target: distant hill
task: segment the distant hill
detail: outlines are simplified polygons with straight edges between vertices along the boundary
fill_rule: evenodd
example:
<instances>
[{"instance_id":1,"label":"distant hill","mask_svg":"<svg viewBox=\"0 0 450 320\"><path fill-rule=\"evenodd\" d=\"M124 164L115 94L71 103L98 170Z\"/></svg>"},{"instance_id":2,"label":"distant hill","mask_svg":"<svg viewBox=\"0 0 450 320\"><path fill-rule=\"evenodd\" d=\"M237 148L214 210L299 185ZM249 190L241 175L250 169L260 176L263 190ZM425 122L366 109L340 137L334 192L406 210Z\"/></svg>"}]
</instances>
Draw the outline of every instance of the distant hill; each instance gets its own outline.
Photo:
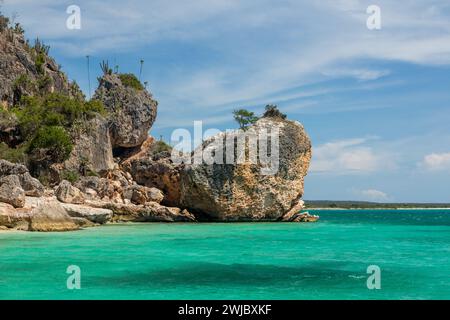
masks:
<instances>
[{"instance_id":1,"label":"distant hill","mask_svg":"<svg viewBox=\"0 0 450 320\"><path fill-rule=\"evenodd\" d=\"M323 208L327 208L331 209L334 208L355 209L362 208L373 209L378 208L382 209L384 208L388 209L407 208L450 208L450 203L382 203L362 201L343 201L321 200L305 200L305 209Z\"/></svg>"}]
</instances>

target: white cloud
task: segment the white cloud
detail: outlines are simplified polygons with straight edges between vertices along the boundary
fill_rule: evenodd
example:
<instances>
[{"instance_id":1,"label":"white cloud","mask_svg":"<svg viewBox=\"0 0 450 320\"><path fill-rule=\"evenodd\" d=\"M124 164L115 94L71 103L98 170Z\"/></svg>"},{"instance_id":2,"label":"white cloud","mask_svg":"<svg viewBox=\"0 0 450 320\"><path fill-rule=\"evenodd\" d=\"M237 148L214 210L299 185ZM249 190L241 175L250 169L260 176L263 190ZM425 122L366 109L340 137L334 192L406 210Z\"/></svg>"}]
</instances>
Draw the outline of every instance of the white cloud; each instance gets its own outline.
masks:
<instances>
[{"instance_id":1,"label":"white cloud","mask_svg":"<svg viewBox=\"0 0 450 320\"><path fill-rule=\"evenodd\" d=\"M358 196L361 200L372 201L378 201L376 202L383 201L387 201L391 198L386 193L379 190L373 189L369 189L365 190L354 190L354 194Z\"/></svg>"},{"instance_id":2,"label":"white cloud","mask_svg":"<svg viewBox=\"0 0 450 320\"><path fill-rule=\"evenodd\" d=\"M352 77L358 80L363 81L367 81L376 80L386 76L390 74L390 70L384 70L362 69L334 69L332 70L328 70L322 73L325 75L332 77Z\"/></svg>"},{"instance_id":3,"label":"white cloud","mask_svg":"<svg viewBox=\"0 0 450 320\"><path fill-rule=\"evenodd\" d=\"M427 170L434 171L450 171L450 152L448 153L434 153L426 155L423 160L419 165Z\"/></svg>"},{"instance_id":4,"label":"white cloud","mask_svg":"<svg viewBox=\"0 0 450 320\"><path fill-rule=\"evenodd\" d=\"M376 152L373 147L366 145L372 140L376 139L376 137L370 137L366 138L359 138L328 142L313 149L313 157L310 171L313 172L335 174L351 174L370 173L382 169L388 169L393 167L393 159L388 154L378 151Z\"/></svg>"}]
</instances>

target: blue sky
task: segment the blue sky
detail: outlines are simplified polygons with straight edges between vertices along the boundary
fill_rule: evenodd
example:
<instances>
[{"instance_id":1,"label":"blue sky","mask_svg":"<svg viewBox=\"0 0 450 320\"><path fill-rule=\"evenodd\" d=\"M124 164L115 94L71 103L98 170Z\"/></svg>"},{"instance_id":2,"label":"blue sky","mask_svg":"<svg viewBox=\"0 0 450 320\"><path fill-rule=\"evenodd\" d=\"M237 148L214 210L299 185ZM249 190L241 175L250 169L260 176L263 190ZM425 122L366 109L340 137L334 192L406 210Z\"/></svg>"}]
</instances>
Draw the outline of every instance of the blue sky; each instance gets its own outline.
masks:
<instances>
[{"instance_id":1,"label":"blue sky","mask_svg":"<svg viewBox=\"0 0 450 320\"><path fill-rule=\"evenodd\" d=\"M51 53L71 78L76 80L88 95L88 87L85 55L91 55L91 80L95 89L100 60L109 60L111 65L118 65L121 72L139 73L139 59L145 59L143 77L159 104L158 117L150 134L169 140L172 130L179 128L192 129L194 120L203 120L204 129L215 128L222 130L234 127L231 111L242 106L261 114L266 104L275 103L291 118L303 123L313 142L313 164L306 180L305 199L318 199L426 202L450 202L450 1L363 1L353 0L331 1L240 1L228 0L162 1L94 1L4 0L2 9L9 14L16 12L30 39L38 36L51 46ZM81 30L66 29L66 8L73 3L81 8ZM381 30L368 30L366 8L373 3L381 8Z\"/></svg>"}]
</instances>

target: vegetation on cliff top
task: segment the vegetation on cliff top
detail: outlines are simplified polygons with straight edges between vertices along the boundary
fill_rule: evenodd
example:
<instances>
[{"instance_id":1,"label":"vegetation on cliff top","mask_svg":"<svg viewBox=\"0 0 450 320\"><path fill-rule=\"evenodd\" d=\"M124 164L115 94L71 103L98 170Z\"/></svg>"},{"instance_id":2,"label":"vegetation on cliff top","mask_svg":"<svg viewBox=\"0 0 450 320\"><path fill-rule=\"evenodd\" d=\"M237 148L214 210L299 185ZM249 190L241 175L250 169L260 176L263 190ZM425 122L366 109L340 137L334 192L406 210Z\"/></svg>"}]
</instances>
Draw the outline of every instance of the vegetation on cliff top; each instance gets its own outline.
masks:
<instances>
[{"instance_id":1,"label":"vegetation on cliff top","mask_svg":"<svg viewBox=\"0 0 450 320\"><path fill-rule=\"evenodd\" d=\"M235 120L239 125L240 129L245 130L251 125L258 121L259 117L254 114L255 113L244 109L233 110L233 115ZM269 104L270 105L266 105L264 114L262 116L263 118L266 117L286 119L286 115L279 111L277 106Z\"/></svg>"}]
</instances>

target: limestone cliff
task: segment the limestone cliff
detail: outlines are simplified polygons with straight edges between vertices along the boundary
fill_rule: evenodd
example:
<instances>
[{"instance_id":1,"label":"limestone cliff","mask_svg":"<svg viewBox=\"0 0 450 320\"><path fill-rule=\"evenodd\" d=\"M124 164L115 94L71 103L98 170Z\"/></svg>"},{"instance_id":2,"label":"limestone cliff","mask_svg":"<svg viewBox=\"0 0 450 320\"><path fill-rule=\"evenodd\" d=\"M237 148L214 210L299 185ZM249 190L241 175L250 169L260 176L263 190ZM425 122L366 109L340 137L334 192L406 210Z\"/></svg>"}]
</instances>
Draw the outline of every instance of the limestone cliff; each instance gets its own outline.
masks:
<instances>
[{"instance_id":1,"label":"limestone cliff","mask_svg":"<svg viewBox=\"0 0 450 320\"><path fill-rule=\"evenodd\" d=\"M274 172L263 172L267 168L261 161L261 143L266 141L259 141L256 149L258 154L256 163L248 158L241 163L208 164L204 163L186 165L181 173L181 205L196 213L200 214L209 219L225 221L257 221L268 220L272 221L280 219L293 208L297 205L304 192L304 178L309 167L311 156L311 142L303 127L300 123L284 119L280 117L267 115L259 120L246 131L240 130L229 133L223 133L204 142L200 148L218 154L226 154L226 141L236 141L240 138L253 135L257 137L262 133L278 130L278 148L273 142L268 148L273 154L277 147L279 155L274 158ZM250 145L248 142L243 149L239 150L236 143L234 149L235 157L239 152L248 156Z\"/></svg>"},{"instance_id":2,"label":"limestone cliff","mask_svg":"<svg viewBox=\"0 0 450 320\"><path fill-rule=\"evenodd\" d=\"M121 75L110 73L112 74L105 74L99 81L99 86L93 98L100 100L109 112L109 117L112 147L116 149L139 147L148 137L148 133L156 118L158 101L153 100L151 94L137 82L134 84L137 79L133 79L131 75ZM131 78L133 80L126 81Z\"/></svg>"}]
</instances>

